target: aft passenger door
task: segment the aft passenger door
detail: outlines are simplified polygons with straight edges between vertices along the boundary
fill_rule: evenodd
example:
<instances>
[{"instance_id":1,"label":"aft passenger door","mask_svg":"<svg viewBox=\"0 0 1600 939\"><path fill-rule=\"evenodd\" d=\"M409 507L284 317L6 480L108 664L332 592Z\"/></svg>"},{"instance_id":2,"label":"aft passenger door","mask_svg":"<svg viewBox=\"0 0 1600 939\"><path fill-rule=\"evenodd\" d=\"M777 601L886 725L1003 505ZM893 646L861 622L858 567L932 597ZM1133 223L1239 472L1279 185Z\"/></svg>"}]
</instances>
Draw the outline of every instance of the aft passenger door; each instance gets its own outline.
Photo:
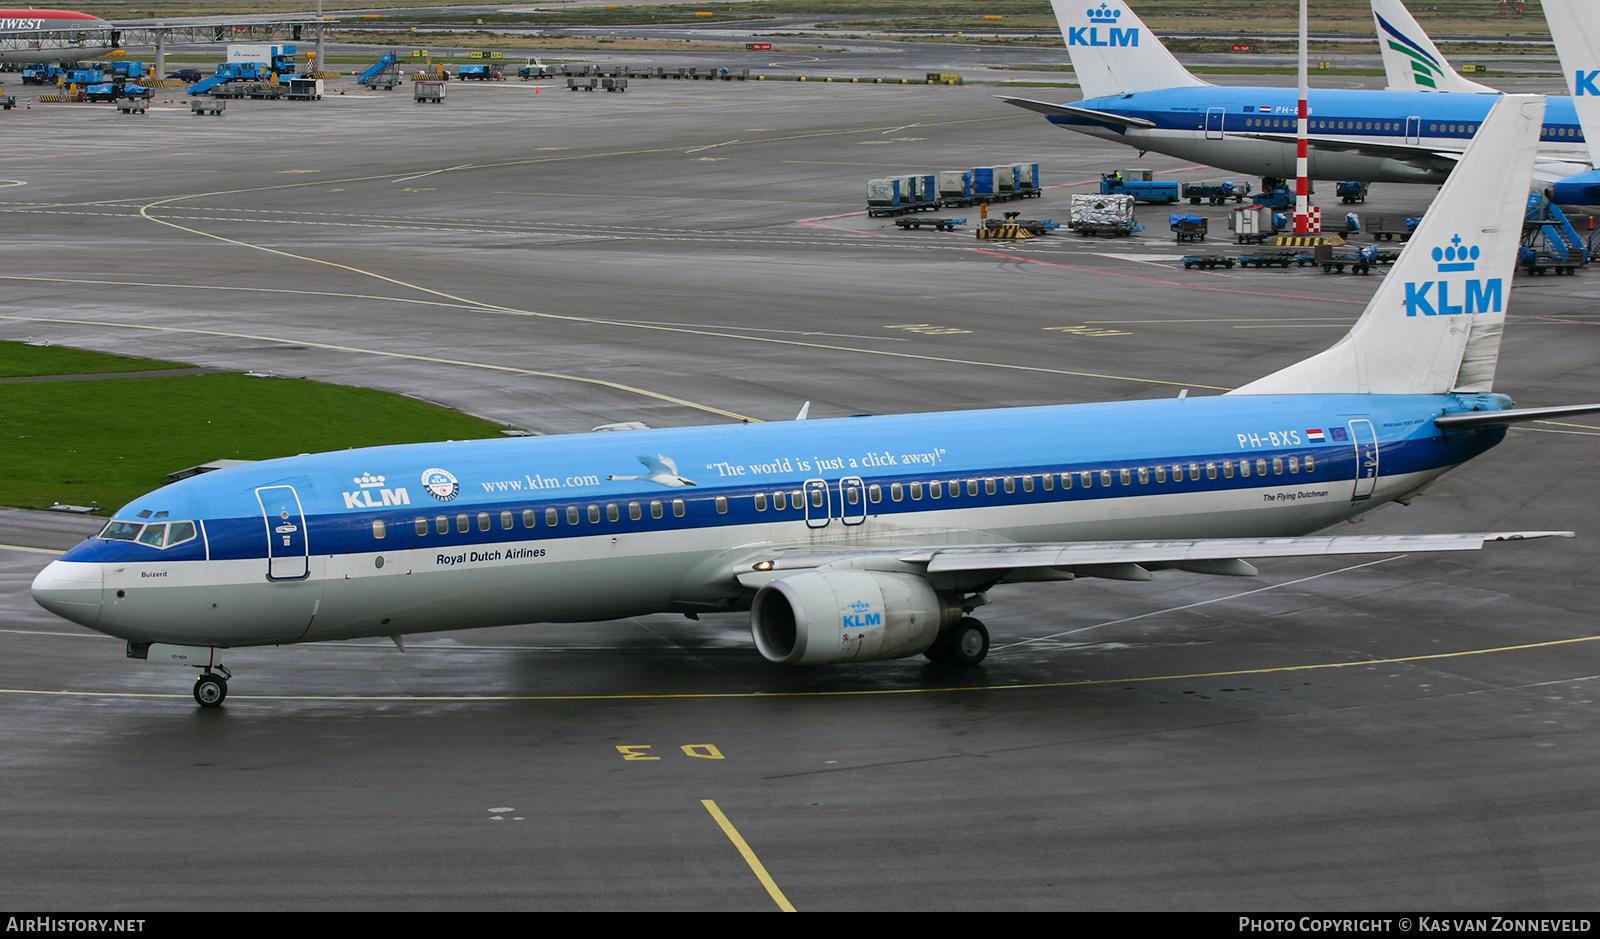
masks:
<instances>
[{"instance_id":1,"label":"aft passenger door","mask_svg":"<svg viewBox=\"0 0 1600 939\"><path fill-rule=\"evenodd\" d=\"M302 505L294 486L280 485L257 488L256 494L262 510L267 542L267 580L272 581L287 581L302 580L309 576L309 547Z\"/></svg>"},{"instance_id":2,"label":"aft passenger door","mask_svg":"<svg viewBox=\"0 0 1600 939\"><path fill-rule=\"evenodd\" d=\"M1348 423L1355 452L1355 479L1352 501L1360 501L1372 497L1379 475L1379 445L1373 424L1368 419L1356 419Z\"/></svg>"},{"instance_id":3,"label":"aft passenger door","mask_svg":"<svg viewBox=\"0 0 1600 939\"><path fill-rule=\"evenodd\" d=\"M1414 145L1420 143L1420 134L1421 118L1418 116L1409 116L1406 120L1405 143Z\"/></svg>"}]
</instances>

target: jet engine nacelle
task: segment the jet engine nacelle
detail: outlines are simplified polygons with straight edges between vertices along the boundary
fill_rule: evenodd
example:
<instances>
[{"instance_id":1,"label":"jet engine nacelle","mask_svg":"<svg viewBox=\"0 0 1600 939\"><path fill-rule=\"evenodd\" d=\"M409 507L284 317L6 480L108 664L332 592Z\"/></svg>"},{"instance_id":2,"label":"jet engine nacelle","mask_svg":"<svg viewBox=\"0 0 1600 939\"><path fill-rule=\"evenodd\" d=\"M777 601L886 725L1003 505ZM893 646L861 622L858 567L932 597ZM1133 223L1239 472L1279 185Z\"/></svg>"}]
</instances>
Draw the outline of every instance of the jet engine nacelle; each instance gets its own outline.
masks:
<instances>
[{"instance_id":1,"label":"jet engine nacelle","mask_svg":"<svg viewBox=\"0 0 1600 939\"><path fill-rule=\"evenodd\" d=\"M857 570L806 571L769 582L758 591L750 608L752 633L759 652L769 661L782 664L825 664L912 656L928 649L942 629L957 624L963 615L960 606L937 593L926 579L912 574Z\"/></svg>"}]
</instances>

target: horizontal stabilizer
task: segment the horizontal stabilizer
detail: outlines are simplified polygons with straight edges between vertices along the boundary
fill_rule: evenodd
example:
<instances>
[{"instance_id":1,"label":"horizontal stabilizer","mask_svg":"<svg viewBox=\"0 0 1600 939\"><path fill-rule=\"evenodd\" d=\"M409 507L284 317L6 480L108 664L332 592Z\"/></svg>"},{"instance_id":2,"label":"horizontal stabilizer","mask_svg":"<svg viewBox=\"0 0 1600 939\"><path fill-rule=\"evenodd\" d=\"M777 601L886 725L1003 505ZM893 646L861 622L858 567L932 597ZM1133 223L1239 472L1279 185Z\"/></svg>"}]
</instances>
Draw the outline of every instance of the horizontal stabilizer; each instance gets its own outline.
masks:
<instances>
[{"instance_id":1,"label":"horizontal stabilizer","mask_svg":"<svg viewBox=\"0 0 1600 939\"><path fill-rule=\"evenodd\" d=\"M1600 412L1600 404L1588 404L1493 411L1478 411L1449 413L1434 420L1435 425L1445 430L1511 424L1545 420Z\"/></svg>"},{"instance_id":2,"label":"horizontal stabilizer","mask_svg":"<svg viewBox=\"0 0 1600 939\"><path fill-rule=\"evenodd\" d=\"M1049 116L1058 116L1097 121L1117 126L1137 128L1153 128L1157 126L1154 122L1139 118L1092 109L1001 95L996 97L1009 104Z\"/></svg>"}]
</instances>

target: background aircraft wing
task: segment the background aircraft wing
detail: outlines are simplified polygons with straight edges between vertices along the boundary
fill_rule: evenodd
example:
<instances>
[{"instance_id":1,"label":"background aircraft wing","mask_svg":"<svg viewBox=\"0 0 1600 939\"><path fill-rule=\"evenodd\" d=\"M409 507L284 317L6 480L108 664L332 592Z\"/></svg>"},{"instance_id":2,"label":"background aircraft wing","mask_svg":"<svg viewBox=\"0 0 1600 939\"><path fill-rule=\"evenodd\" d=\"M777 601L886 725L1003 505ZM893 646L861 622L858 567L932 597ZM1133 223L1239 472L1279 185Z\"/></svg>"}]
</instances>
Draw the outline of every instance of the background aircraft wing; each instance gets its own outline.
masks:
<instances>
[{"instance_id":1,"label":"background aircraft wing","mask_svg":"<svg viewBox=\"0 0 1600 939\"><path fill-rule=\"evenodd\" d=\"M818 553L813 551L778 553L739 565L734 570L741 584L754 588L790 572L831 567L905 569L906 564L933 574L990 572L999 577L1015 570L1049 568L1070 574L1128 580L1147 580L1151 569L1171 568L1200 573L1252 576L1257 572L1245 559L1354 555L1396 552L1409 553L1480 550L1487 543L1575 536L1571 531L1506 531L1469 533L1156 540L942 546L923 549L890 548L848 552Z\"/></svg>"},{"instance_id":2,"label":"background aircraft wing","mask_svg":"<svg viewBox=\"0 0 1600 939\"><path fill-rule=\"evenodd\" d=\"M1425 168L1447 171L1452 170L1463 154L1455 151L1442 150L1422 145L1377 143L1310 136L1307 143L1311 149L1335 152L1353 152L1375 157L1392 159ZM1298 139L1293 135L1282 134L1238 133L1229 132L1229 136L1254 138L1289 145L1295 145Z\"/></svg>"}]
</instances>

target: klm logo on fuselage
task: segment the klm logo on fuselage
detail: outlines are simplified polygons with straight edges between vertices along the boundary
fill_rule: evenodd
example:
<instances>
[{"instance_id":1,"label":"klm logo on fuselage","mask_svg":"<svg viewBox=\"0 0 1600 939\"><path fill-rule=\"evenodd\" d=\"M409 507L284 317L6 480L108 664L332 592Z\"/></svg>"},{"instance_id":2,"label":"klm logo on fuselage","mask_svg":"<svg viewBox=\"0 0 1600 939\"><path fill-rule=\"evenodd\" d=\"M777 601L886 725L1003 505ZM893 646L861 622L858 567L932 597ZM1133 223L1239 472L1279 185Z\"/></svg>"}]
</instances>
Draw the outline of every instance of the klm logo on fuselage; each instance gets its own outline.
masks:
<instances>
[{"instance_id":1,"label":"klm logo on fuselage","mask_svg":"<svg viewBox=\"0 0 1600 939\"><path fill-rule=\"evenodd\" d=\"M1452 303L1451 282L1444 280L1405 284L1406 316L1459 315L1502 311L1504 290L1502 278L1477 279L1471 278L1459 283L1461 293L1454 298L1458 302ZM1473 272L1480 254L1480 247L1462 245L1460 236L1456 235L1449 246L1432 248L1432 256L1440 273Z\"/></svg>"},{"instance_id":2,"label":"klm logo on fuselage","mask_svg":"<svg viewBox=\"0 0 1600 939\"><path fill-rule=\"evenodd\" d=\"M1099 7L1085 10L1091 25L1086 27L1067 27L1067 44L1071 46L1112 47L1138 47L1139 28L1124 29L1114 25L1121 16L1121 10L1111 8L1102 2ZM1101 34L1101 27L1105 26L1105 35Z\"/></svg>"},{"instance_id":3,"label":"klm logo on fuselage","mask_svg":"<svg viewBox=\"0 0 1600 939\"><path fill-rule=\"evenodd\" d=\"M392 489L384 488L385 478L367 473L352 480L361 488L355 491L347 491L342 493L346 509L377 508L410 504L409 496L405 488ZM378 492L378 498L374 498L374 491Z\"/></svg>"},{"instance_id":4,"label":"klm logo on fuselage","mask_svg":"<svg viewBox=\"0 0 1600 939\"><path fill-rule=\"evenodd\" d=\"M1578 69L1574 74L1574 96L1600 96L1600 86L1597 86L1597 79L1600 79L1600 70L1587 71Z\"/></svg>"}]
</instances>

